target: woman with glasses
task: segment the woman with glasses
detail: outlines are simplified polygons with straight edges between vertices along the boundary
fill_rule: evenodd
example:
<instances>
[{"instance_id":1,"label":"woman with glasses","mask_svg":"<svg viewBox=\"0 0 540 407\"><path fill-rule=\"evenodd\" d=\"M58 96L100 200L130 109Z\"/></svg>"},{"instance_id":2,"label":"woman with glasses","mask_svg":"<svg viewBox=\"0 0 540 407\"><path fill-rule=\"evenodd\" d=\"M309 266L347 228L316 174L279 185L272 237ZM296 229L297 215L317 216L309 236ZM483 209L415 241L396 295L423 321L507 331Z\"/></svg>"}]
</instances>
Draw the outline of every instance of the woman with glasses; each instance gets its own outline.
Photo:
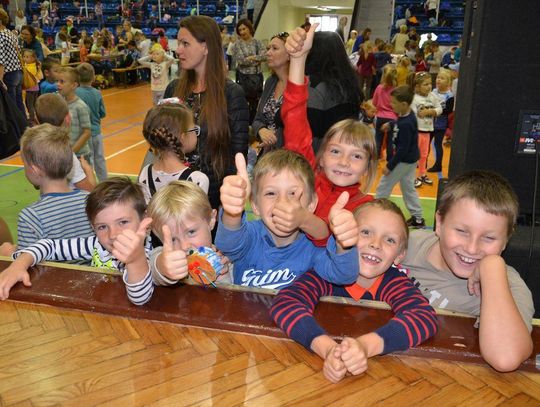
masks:
<instances>
[{"instance_id":1,"label":"woman with glasses","mask_svg":"<svg viewBox=\"0 0 540 407\"><path fill-rule=\"evenodd\" d=\"M221 37L218 25L213 19L206 16L190 16L181 20L178 38L177 56L181 69L179 78L171 82L165 92L164 98L176 97L192 110L195 124L201 127L195 150L186 156L190 169L197 169L206 174L209 180L208 195L212 208L216 209L220 206L219 189L225 176L235 172L234 155L239 152L247 156L248 140L249 113L245 97L240 86L227 78L227 74L221 46Z\"/></svg>"},{"instance_id":2,"label":"woman with glasses","mask_svg":"<svg viewBox=\"0 0 540 407\"><path fill-rule=\"evenodd\" d=\"M289 67L289 56L285 48L285 42L288 36L288 32L282 32L272 37L266 52L268 66L272 71L272 75L266 80L263 91L254 120L252 124L252 128L259 142L259 155L274 148L278 148L283 146L283 127L280 115L280 110L283 97L283 93L287 83Z\"/></svg>"}]
</instances>

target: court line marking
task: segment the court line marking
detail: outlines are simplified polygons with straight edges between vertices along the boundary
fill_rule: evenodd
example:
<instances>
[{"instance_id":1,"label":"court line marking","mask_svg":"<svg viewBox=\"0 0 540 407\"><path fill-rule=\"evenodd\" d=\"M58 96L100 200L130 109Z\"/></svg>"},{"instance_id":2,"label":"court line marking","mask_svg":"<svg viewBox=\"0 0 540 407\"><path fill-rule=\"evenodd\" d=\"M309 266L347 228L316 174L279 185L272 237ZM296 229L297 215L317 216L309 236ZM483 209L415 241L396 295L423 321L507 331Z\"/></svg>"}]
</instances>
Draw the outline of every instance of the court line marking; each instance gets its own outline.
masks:
<instances>
[{"instance_id":1,"label":"court line marking","mask_svg":"<svg viewBox=\"0 0 540 407\"><path fill-rule=\"evenodd\" d=\"M146 140L142 140L138 142L125 148L118 151L104 158L107 160L108 160L121 154L146 142Z\"/></svg>"}]
</instances>

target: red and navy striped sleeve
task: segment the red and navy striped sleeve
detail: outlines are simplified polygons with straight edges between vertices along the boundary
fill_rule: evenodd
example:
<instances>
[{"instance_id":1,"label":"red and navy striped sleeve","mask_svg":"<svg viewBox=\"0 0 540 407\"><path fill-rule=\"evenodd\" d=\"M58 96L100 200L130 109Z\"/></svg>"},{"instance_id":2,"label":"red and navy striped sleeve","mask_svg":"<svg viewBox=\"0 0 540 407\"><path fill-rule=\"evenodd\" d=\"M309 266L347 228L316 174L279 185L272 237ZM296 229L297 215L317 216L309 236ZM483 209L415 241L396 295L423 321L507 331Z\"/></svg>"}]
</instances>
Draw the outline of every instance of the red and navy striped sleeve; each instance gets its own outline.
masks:
<instances>
[{"instance_id":1,"label":"red and navy striped sleeve","mask_svg":"<svg viewBox=\"0 0 540 407\"><path fill-rule=\"evenodd\" d=\"M315 307L319 301L320 297L324 296L333 295L333 285L320 277L312 270L305 273L292 284L284 289L280 290L274 301L270 310L270 315L278 326L292 339L298 342L311 351L311 342L318 336L325 334L325 332L318 324L313 316Z\"/></svg>"},{"instance_id":2,"label":"red and navy striped sleeve","mask_svg":"<svg viewBox=\"0 0 540 407\"><path fill-rule=\"evenodd\" d=\"M395 315L389 322L375 331L380 336L384 339L384 354L407 349L418 345L437 333L437 315L427 300L407 276L393 267L387 271L384 279L376 294L375 300L383 301L389 304Z\"/></svg>"}]
</instances>

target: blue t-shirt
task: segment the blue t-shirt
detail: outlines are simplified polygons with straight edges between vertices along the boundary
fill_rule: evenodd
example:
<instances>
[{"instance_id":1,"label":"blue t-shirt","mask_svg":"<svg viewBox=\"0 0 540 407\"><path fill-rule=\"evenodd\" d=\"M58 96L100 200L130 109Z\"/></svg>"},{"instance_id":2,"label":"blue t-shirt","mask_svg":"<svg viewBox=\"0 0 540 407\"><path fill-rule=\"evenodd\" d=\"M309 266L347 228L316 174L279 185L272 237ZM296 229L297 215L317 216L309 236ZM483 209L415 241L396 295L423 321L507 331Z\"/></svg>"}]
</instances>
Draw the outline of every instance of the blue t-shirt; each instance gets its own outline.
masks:
<instances>
[{"instance_id":1,"label":"blue t-shirt","mask_svg":"<svg viewBox=\"0 0 540 407\"><path fill-rule=\"evenodd\" d=\"M58 91L57 86L55 82L52 83L46 80L43 80L40 84L40 94L53 93L57 92Z\"/></svg>"},{"instance_id":2,"label":"blue t-shirt","mask_svg":"<svg viewBox=\"0 0 540 407\"><path fill-rule=\"evenodd\" d=\"M79 86L76 90L77 96L83 100L86 104L90 110L91 131L92 137L97 136L101 134L101 119L105 117L105 108L102 96L100 91L90 86Z\"/></svg>"},{"instance_id":3,"label":"blue t-shirt","mask_svg":"<svg viewBox=\"0 0 540 407\"><path fill-rule=\"evenodd\" d=\"M287 246L276 247L272 238L264 223L260 220L248 222L244 214L240 228L236 230L227 229L220 220L215 240L216 247L220 250L234 263L233 276L233 283L239 285L276 289L280 289L289 285L300 276L309 270L313 269L324 279L335 284L345 285L356 281L359 263L357 249L353 248L340 254L336 254L336 242L332 236L329 240L326 248L317 247L301 232L296 240Z\"/></svg>"}]
</instances>

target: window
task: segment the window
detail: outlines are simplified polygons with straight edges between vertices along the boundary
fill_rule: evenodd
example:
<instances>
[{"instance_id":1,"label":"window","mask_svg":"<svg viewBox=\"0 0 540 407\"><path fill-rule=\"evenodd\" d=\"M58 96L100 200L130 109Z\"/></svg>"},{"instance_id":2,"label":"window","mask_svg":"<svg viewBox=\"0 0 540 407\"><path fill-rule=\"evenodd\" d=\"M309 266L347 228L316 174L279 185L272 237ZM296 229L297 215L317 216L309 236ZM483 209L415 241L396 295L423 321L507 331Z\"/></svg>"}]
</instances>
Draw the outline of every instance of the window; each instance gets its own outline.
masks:
<instances>
[{"instance_id":1,"label":"window","mask_svg":"<svg viewBox=\"0 0 540 407\"><path fill-rule=\"evenodd\" d=\"M338 24L339 16L333 15L310 15L309 20L310 24L319 23L319 28L318 26L317 31L336 31Z\"/></svg>"}]
</instances>

